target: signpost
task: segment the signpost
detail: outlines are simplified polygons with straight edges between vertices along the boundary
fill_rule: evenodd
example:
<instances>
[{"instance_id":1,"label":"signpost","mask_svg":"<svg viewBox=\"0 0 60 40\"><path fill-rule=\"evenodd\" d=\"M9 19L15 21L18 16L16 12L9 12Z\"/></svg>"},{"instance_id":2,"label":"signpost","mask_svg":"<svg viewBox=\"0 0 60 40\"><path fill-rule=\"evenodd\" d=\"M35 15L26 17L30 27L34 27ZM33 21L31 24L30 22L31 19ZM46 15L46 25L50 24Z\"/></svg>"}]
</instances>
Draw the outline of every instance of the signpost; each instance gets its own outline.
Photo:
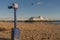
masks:
<instances>
[{"instance_id":1,"label":"signpost","mask_svg":"<svg viewBox=\"0 0 60 40\"><path fill-rule=\"evenodd\" d=\"M20 32L18 28L16 28L16 11L18 7L18 4L17 3L13 3L12 6L7 7L10 9L14 9L14 28L12 30L12 40L20 40Z\"/></svg>"}]
</instances>

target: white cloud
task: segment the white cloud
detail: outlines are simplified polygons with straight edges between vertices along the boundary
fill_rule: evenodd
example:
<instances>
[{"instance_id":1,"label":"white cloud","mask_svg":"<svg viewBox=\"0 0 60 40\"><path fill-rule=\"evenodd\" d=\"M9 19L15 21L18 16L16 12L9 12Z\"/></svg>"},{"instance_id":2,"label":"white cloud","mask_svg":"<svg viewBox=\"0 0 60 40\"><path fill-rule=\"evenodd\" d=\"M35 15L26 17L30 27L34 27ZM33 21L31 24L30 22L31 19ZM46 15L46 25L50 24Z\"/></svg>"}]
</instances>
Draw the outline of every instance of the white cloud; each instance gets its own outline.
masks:
<instances>
[{"instance_id":1,"label":"white cloud","mask_svg":"<svg viewBox=\"0 0 60 40\"><path fill-rule=\"evenodd\" d=\"M37 2L36 5L43 5L45 3L43 2Z\"/></svg>"}]
</instances>

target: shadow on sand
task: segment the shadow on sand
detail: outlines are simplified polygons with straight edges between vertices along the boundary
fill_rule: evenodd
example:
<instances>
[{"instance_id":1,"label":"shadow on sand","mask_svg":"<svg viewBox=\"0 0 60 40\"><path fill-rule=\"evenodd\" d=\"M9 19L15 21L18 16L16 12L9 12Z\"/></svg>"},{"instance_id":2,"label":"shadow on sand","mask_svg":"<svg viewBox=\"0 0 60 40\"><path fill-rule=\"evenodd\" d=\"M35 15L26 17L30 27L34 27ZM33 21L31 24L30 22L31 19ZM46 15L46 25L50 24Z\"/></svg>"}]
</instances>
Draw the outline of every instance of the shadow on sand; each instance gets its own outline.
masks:
<instances>
[{"instance_id":1,"label":"shadow on sand","mask_svg":"<svg viewBox=\"0 0 60 40\"><path fill-rule=\"evenodd\" d=\"M0 38L0 40L10 40L12 39L6 38Z\"/></svg>"}]
</instances>

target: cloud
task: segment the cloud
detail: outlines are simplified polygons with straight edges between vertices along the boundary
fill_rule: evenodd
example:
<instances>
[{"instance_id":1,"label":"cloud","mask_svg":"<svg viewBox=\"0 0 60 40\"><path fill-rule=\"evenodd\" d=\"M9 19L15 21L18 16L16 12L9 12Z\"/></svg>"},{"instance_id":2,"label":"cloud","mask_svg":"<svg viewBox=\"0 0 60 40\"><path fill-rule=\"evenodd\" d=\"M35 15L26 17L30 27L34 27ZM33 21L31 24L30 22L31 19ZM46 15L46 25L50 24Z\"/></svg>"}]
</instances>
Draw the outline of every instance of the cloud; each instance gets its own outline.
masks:
<instances>
[{"instance_id":1,"label":"cloud","mask_svg":"<svg viewBox=\"0 0 60 40\"><path fill-rule=\"evenodd\" d=\"M45 3L43 2L37 2L36 5L43 5Z\"/></svg>"}]
</instances>

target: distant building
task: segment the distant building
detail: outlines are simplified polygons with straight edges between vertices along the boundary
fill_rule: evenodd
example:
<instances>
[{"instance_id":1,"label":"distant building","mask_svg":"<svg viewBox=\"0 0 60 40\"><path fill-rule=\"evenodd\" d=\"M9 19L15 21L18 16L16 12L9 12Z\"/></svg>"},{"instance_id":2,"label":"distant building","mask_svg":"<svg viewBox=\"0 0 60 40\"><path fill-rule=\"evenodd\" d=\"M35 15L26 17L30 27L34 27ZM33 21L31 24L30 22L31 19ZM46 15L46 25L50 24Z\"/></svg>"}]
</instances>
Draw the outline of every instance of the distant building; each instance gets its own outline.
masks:
<instances>
[{"instance_id":1,"label":"distant building","mask_svg":"<svg viewBox=\"0 0 60 40\"><path fill-rule=\"evenodd\" d=\"M32 17L28 20L40 21L41 20L47 20L41 16L37 16L39 17Z\"/></svg>"}]
</instances>

